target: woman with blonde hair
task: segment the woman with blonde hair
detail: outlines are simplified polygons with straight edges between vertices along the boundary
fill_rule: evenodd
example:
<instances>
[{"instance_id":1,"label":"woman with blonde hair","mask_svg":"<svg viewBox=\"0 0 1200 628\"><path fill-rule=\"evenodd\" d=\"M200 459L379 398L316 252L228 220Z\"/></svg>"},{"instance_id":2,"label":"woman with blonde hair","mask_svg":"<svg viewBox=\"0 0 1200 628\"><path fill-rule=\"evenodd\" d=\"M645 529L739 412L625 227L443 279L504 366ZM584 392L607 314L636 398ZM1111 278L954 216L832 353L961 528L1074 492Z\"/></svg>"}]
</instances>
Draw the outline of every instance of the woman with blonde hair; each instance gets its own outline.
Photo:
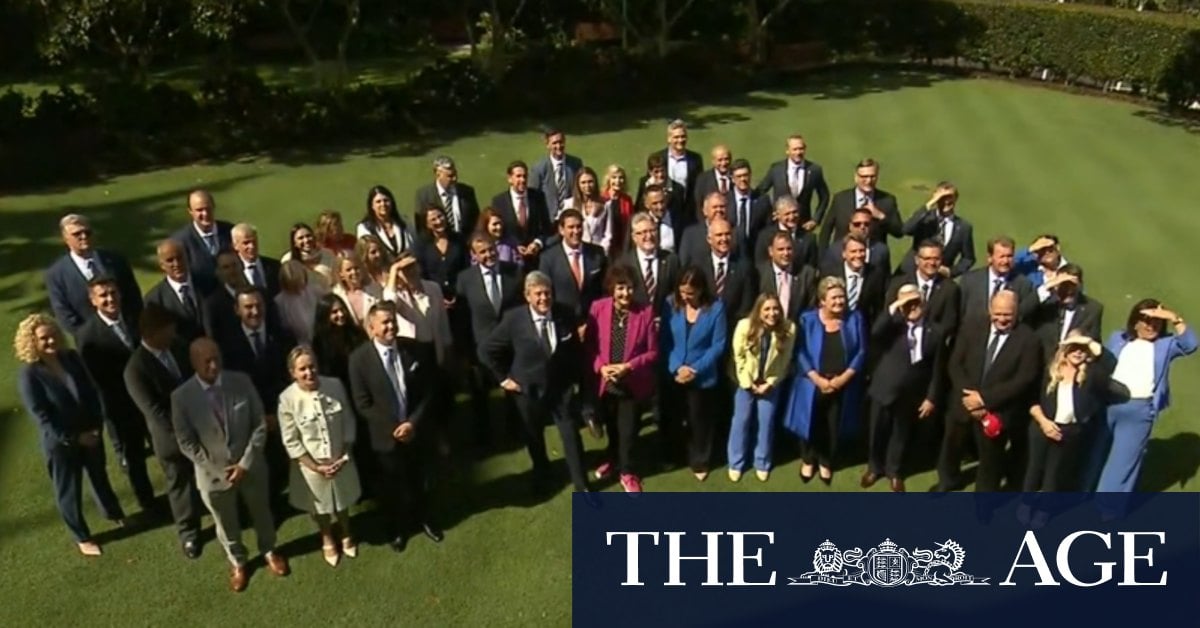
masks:
<instances>
[{"instance_id":1,"label":"woman with blonde hair","mask_svg":"<svg viewBox=\"0 0 1200 628\"><path fill-rule=\"evenodd\" d=\"M357 240L354 235L346 232L340 212L333 210L324 210L318 215L315 232L318 245L336 257L354 250Z\"/></svg>"},{"instance_id":2,"label":"woman with blonde hair","mask_svg":"<svg viewBox=\"0 0 1200 628\"><path fill-rule=\"evenodd\" d=\"M634 213L634 201L627 191L628 179L625 171L619 164L612 164L606 169L606 173L600 194L601 200L606 203L608 215L612 217L611 229L612 237L608 249L613 252L623 251L625 247L625 235L629 227L631 217Z\"/></svg>"},{"instance_id":3,"label":"woman with blonde hair","mask_svg":"<svg viewBox=\"0 0 1200 628\"><path fill-rule=\"evenodd\" d=\"M41 445L53 485L58 512L76 541L78 549L84 556L99 556L103 552L93 538L82 511L82 477L85 472L90 480L94 497L105 517L119 526L124 525L124 513L107 475L102 435L103 409L98 389L78 353L65 347L65 340L60 328L53 318L43 314L31 314L19 323L14 339L14 355L22 365L17 376L18 391L26 411L39 427Z\"/></svg>"},{"instance_id":4,"label":"woman with blonde hair","mask_svg":"<svg viewBox=\"0 0 1200 628\"><path fill-rule=\"evenodd\" d=\"M347 306L350 317L355 324L366 327L368 310L382 297L382 284L376 283L368 283L370 279L362 261L356 254L340 257L336 266L338 282L332 289L332 293L342 299Z\"/></svg>"},{"instance_id":5,"label":"woman with blonde hair","mask_svg":"<svg viewBox=\"0 0 1200 628\"><path fill-rule=\"evenodd\" d=\"M733 335L731 373L737 384L734 400L734 410L728 443L729 479L737 483L748 466L746 458L747 448L747 436L752 420L757 420L753 450L753 463L758 480L767 481L772 465L772 449L774 433L774 415L779 396L779 385L789 368L795 337L795 325L787 319L778 296L760 293L749 315L738 322Z\"/></svg>"},{"instance_id":6,"label":"woman with blonde hair","mask_svg":"<svg viewBox=\"0 0 1200 628\"><path fill-rule=\"evenodd\" d=\"M360 482L352 454L356 437L356 426L353 408L343 384L336 378L319 376L315 354L310 347L301 344L288 354L287 364L293 383L280 394L277 415L282 442L290 458L295 462L290 473L289 499L292 506L313 516L320 530L323 557L329 565L336 567L342 554L350 558L357 557L357 545L351 536L348 510L361 496ZM335 541L333 527L341 528L340 547Z\"/></svg>"},{"instance_id":7,"label":"woman with blonde hair","mask_svg":"<svg viewBox=\"0 0 1200 628\"><path fill-rule=\"evenodd\" d=\"M394 257L376 236L370 235L360 237L355 247L354 254L361 262L365 271L364 280L364 285L377 285L380 291L387 281L390 267Z\"/></svg>"},{"instance_id":8,"label":"woman with blonde hair","mask_svg":"<svg viewBox=\"0 0 1200 628\"><path fill-rule=\"evenodd\" d=\"M290 259L282 263L279 280L280 290L274 301L278 309L281 323L300 343L308 343L312 341L315 312L318 299L329 290L313 287L309 280L314 276L301 262L295 259Z\"/></svg>"}]
</instances>

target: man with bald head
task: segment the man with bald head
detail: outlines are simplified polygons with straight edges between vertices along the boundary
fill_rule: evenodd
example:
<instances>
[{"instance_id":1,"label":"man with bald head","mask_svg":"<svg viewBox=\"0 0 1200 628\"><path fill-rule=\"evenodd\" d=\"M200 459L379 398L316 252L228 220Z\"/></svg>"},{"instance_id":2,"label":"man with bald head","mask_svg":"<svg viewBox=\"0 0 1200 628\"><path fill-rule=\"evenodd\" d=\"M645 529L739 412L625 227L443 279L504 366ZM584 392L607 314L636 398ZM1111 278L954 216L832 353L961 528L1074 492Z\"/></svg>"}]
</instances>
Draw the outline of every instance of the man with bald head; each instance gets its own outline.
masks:
<instances>
[{"instance_id":1,"label":"man with bald head","mask_svg":"<svg viewBox=\"0 0 1200 628\"><path fill-rule=\"evenodd\" d=\"M733 189L732 172L732 165L733 161L730 149L724 145L717 145L711 150L712 168L704 171L700 174L696 181L692 199L695 210L702 215L705 198L713 192L719 192L727 196Z\"/></svg>"},{"instance_id":2,"label":"man with bald head","mask_svg":"<svg viewBox=\"0 0 1200 628\"><path fill-rule=\"evenodd\" d=\"M218 345L210 338L198 338L191 343L189 357L194 374L171 394L172 423L180 450L194 464L197 488L205 505L212 515L218 540L224 549L231 564L230 588L237 593L245 589L248 577L246 567L248 552L242 542L238 506L239 502L246 507L253 522L259 551L264 553L267 566L277 577L289 574L288 560L275 551L276 538L274 522L269 504L267 471L263 453L267 438L263 403L249 377L237 371L223 371Z\"/></svg>"},{"instance_id":3,"label":"man with bald head","mask_svg":"<svg viewBox=\"0 0 1200 628\"><path fill-rule=\"evenodd\" d=\"M159 267L163 274L163 279L152 287L145 297L146 304L154 303L173 315L176 325L176 333L180 340L187 342L204 335L204 317L203 296L198 291L192 279L185 247L175 239L165 239L158 244L156 252Z\"/></svg>"},{"instance_id":4,"label":"man with bald head","mask_svg":"<svg viewBox=\"0 0 1200 628\"><path fill-rule=\"evenodd\" d=\"M678 252L681 261L685 266L699 264L705 256L709 254L708 233L710 224L717 219L728 221L728 203L727 196L715 191L705 197L702 209L702 222L688 226L683 232ZM737 252L737 241L735 237L730 244L733 251Z\"/></svg>"},{"instance_id":5,"label":"man with bald head","mask_svg":"<svg viewBox=\"0 0 1200 628\"><path fill-rule=\"evenodd\" d=\"M970 434L975 441L979 455L976 491L998 491L1007 470L1008 486L1021 486L1019 474L1023 471L1030 403L1041 374L1041 351L1036 337L1030 329L1018 323L1018 294L1002 288L990 300L987 320L967 320L962 323L948 362L950 384L944 436L938 464L938 491L954 490L963 486L960 471L963 440ZM1013 448L1006 456L1006 446L1010 441Z\"/></svg>"},{"instance_id":6,"label":"man with bald head","mask_svg":"<svg viewBox=\"0 0 1200 628\"><path fill-rule=\"evenodd\" d=\"M189 193L186 199L190 223L174 233L172 238L184 246L188 262L198 289L203 296L207 296L218 287L216 272L216 259L219 253L232 248L232 224L215 218L216 205L212 194L204 189L195 189Z\"/></svg>"},{"instance_id":7,"label":"man with bald head","mask_svg":"<svg viewBox=\"0 0 1200 628\"><path fill-rule=\"evenodd\" d=\"M738 258L733 252L733 225L722 216L716 216L707 226L707 237L702 254L690 261L688 265L698 266L704 274L714 295L723 302L726 312L726 319L731 329L743 317L748 313L755 298L753 267L747 262Z\"/></svg>"},{"instance_id":8,"label":"man with bald head","mask_svg":"<svg viewBox=\"0 0 1200 628\"><path fill-rule=\"evenodd\" d=\"M830 203L830 192L820 165L807 159L807 146L804 137L798 133L787 137L785 159L771 164L765 176L756 188L759 192L765 194L769 192L773 202L785 197L795 199L800 214L800 224L805 231L813 232L822 221ZM813 208L814 196L818 200Z\"/></svg>"}]
</instances>

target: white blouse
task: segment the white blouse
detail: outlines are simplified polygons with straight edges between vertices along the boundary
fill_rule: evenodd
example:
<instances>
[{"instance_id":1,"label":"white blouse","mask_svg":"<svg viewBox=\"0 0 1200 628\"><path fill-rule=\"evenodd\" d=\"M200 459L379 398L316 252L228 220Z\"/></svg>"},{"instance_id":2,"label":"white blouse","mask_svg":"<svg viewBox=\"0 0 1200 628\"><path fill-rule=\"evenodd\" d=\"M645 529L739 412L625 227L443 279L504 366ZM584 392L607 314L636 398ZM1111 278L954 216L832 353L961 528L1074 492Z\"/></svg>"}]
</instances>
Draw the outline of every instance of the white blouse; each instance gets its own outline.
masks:
<instances>
[{"instance_id":1,"label":"white blouse","mask_svg":"<svg viewBox=\"0 0 1200 628\"><path fill-rule=\"evenodd\" d=\"M1060 380L1057 385L1056 398L1056 413L1053 419L1054 423L1063 425L1076 423L1074 403L1074 386L1071 382L1064 380Z\"/></svg>"},{"instance_id":2,"label":"white blouse","mask_svg":"<svg viewBox=\"0 0 1200 628\"><path fill-rule=\"evenodd\" d=\"M1153 397L1155 384L1154 379L1154 343L1147 340L1138 339L1128 342L1119 354L1117 364L1112 375L1113 379L1125 385L1129 390L1131 399L1148 399Z\"/></svg>"}]
</instances>

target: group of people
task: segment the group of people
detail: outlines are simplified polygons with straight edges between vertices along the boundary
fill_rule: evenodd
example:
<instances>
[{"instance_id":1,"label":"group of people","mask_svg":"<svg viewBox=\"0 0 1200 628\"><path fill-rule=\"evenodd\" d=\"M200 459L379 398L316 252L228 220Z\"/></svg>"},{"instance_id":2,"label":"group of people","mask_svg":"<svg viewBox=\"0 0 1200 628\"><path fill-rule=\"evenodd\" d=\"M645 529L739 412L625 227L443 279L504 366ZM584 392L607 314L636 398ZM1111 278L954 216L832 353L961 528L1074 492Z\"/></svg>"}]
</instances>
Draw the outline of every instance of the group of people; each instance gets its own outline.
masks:
<instances>
[{"instance_id":1,"label":"group of people","mask_svg":"<svg viewBox=\"0 0 1200 628\"><path fill-rule=\"evenodd\" d=\"M750 164L717 145L708 170L689 144L686 124L669 123L666 148L651 154L635 187L620 165L597 171L569 153L562 130L544 132L547 154L531 167L519 159L507 165L507 187L483 207L448 156L433 160L433 181L417 190L410 221L385 186L370 188L362 220L348 233L334 210L291 228L288 249L278 260L261 254L254 226L218 221L216 200L202 188L187 194L188 223L156 247L162 279L143 294L124 256L100 247L85 215L71 214L59 221L67 251L45 274L53 315L30 314L16 330L20 396L39 427L59 510L84 555L102 553L81 513L82 476L86 472L105 517L121 523L126 517L105 473L104 430L144 512L158 513L146 459L158 458L184 555L195 559L202 503L231 564L231 588L245 589L247 551L240 538L245 507L270 572L287 575L288 560L277 551L274 522L290 506L313 515L330 566L359 552L346 511L361 498L375 498L397 552L416 531L439 543L444 538L429 507L429 466L457 440L450 421L457 392L469 395L470 441L487 452L501 424L523 436L533 466L533 490L544 493L558 486L546 452L545 426L556 425L572 486L585 493L606 479L638 493L651 467L685 464L700 483L724 460L732 483L752 469L760 482L770 479L778 440L799 445L799 481L830 483L848 448L865 441L868 462L861 487L883 482L903 493L914 429L923 421L938 428L937 491L964 487L963 460L974 451L976 491L1135 490L1152 425L1169 403L1169 365L1197 348L1195 336L1180 316L1152 298L1135 303L1124 326L1101 343L1102 305L1084 291L1083 269L1067 260L1055 235L1040 234L1025 248L1006 235L988 239L984 264L977 269L973 225L958 212L959 190L940 182L924 205L902 215L895 196L879 188L880 164L868 158L855 165L852 186L833 194L799 134L786 139L786 153L755 186ZM587 459L582 429L608 441L600 458ZM653 454L639 439L647 414L658 429ZM888 239L912 239L894 265Z\"/></svg>"}]
</instances>

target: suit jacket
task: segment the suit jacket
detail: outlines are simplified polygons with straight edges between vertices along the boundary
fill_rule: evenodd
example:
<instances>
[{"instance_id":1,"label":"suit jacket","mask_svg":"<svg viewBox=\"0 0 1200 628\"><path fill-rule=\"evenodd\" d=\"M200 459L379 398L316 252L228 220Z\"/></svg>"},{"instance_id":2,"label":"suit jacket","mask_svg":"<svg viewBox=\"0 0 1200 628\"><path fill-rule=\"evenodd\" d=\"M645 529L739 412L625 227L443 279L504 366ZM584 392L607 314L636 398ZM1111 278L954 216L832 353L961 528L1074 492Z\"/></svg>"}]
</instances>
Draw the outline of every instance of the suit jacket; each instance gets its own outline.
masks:
<instances>
[{"instance_id":1,"label":"suit jacket","mask_svg":"<svg viewBox=\"0 0 1200 628\"><path fill-rule=\"evenodd\" d=\"M76 342L79 353L98 388L108 417L118 422L136 420L138 410L124 384L123 373L133 351L123 343L113 330L94 312L80 328L76 338ZM136 350L140 343L140 336L135 326L122 319L122 323Z\"/></svg>"},{"instance_id":2,"label":"suit jacket","mask_svg":"<svg viewBox=\"0 0 1200 628\"><path fill-rule=\"evenodd\" d=\"M139 345L131 355L122 375L130 396L144 419L151 438L156 456L161 459L179 458L183 455L179 447L172 421L172 392L193 375L186 346L180 342L169 349L181 375L176 377L144 346Z\"/></svg>"},{"instance_id":3,"label":"suit jacket","mask_svg":"<svg viewBox=\"0 0 1200 628\"><path fill-rule=\"evenodd\" d=\"M819 309L810 309L802 314L798 325L795 352L796 370L783 415L783 426L792 433L803 438L810 438L813 421L813 410L817 394L816 387L806 374L812 371L820 372L821 355L825 338L825 328L819 317ZM841 339L845 352L847 369L853 369L856 373L842 390L838 438L843 440L858 432L866 364L868 333L861 311L850 311L845 319L841 331Z\"/></svg>"},{"instance_id":4,"label":"suit jacket","mask_svg":"<svg viewBox=\"0 0 1200 628\"><path fill-rule=\"evenodd\" d=\"M193 223L189 223L174 233L171 238L183 245L190 270L197 288L204 297L218 289L220 283L216 275L216 254L211 253ZM214 226L217 242L217 253L232 250L232 223L218 220Z\"/></svg>"},{"instance_id":5,"label":"suit jacket","mask_svg":"<svg viewBox=\"0 0 1200 628\"><path fill-rule=\"evenodd\" d=\"M1067 329L1062 329L1066 314L1057 299L1053 297L1038 305L1030 321L1030 325L1034 330L1042 346L1044 362L1049 364L1066 332L1072 329L1080 329L1090 338L1100 341L1102 330L1103 304L1080 293L1076 298L1072 315Z\"/></svg>"},{"instance_id":6,"label":"suit jacket","mask_svg":"<svg viewBox=\"0 0 1200 628\"><path fill-rule=\"evenodd\" d=\"M871 333L871 344L879 358L875 366L867 392L871 399L885 406L901 401L914 408L924 400L928 400L938 406L942 404L945 391L945 372L949 349L945 332L925 315L919 323L922 331L920 361L915 364L911 363L908 335L908 322L900 311L893 314L883 311L875 321Z\"/></svg>"},{"instance_id":7,"label":"suit jacket","mask_svg":"<svg viewBox=\"0 0 1200 628\"><path fill-rule=\"evenodd\" d=\"M687 166L686 181L684 185L684 195L681 201L684 206L691 209L696 187L697 180L704 169L703 160L699 153L686 149L684 158ZM669 147L650 154L658 153L662 155L665 161L665 169L669 178L671 158ZM693 216L695 212L689 211Z\"/></svg>"},{"instance_id":8,"label":"suit jacket","mask_svg":"<svg viewBox=\"0 0 1200 628\"><path fill-rule=\"evenodd\" d=\"M859 289L859 297L856 309L862 312L864 327L874 320L885 306L884 300L886 288L885 282L886 278L883 272L873 268L868 265L864 265L862 276L862 284ZM822 269L821 277L834 276L841 278L846 284L848 298L849 284L846 273L846 266L843 260L826 266Z\"/></svg>"},{"instance_id":9,"label":"suit jacket","mask_svg":"<svg viewBox=\"0 0 1200 628\"><path fill-rule=\"evenodd\" d=\"M749 250L757 243L759 235L766 227L770 226L773 209L769 198L752 189L747 199L747 208L749 225L748 229L743 219L739 197L732 189L727 195L728 217L733 227L735 245L742 250Z\"/></svg>"},{"instance_id":10,"label":"suit jacket","mask_svg":"<svg viewBox=\"0 0 1200 628\"><path fill-rule=\"evenodd\" d=\"M94 311L90 301L88 281L76 265L68 252L57 259L45 273L44 280L54 316L65 331L73 336ZM96 262L99 266L97 274L115 279L120 293L121 310L132 321L138 321L143 305L142 292L126 259L116 253L101 249L94 252Z\"/></svg>"},{"instance_id":11,"label":"suit jacket","mask_svg":"<svg viewBox=\"0 0 1200 628\"><path fill-rule=\"evenodd\" d=\"M296 345L296 340L280 326L272 326L269 322L262 326L264 351L260 354L256 355L240 323L234 327L224 330L223 335L215 339L220 347L224 367L244 373L250 377L262 401L266 414L275 415L279 395L291 382L286 363L288 354Z\"/></svg>"},{"instance_id":12,"label":"suit jacket","mask_svg":"<svg viewBox=\"0 0 1200 628\"><path fill-rule=\"evenodd\" d=\"M295 461L307 455L316 460L338 460L345 454L351 453L356 437L356 420L353 406L342 382L334 378L320 377L316 394L304 391L294 382L280 395L279 404L280 437L288 457ZM296 462L291 467L289 486L289 501L295 505L314 509L315 504L334 505L340 508L354 504L361 495L361 484L355 464L349 464L331 479Z\"/></svg>"},{"instance_id":13,"label":"suit jacket","mask_svg":"<svg viewBox=\"0 0 1200 628\"><path fill-rule=\"evenodd\" d=\"M553 165L549 156L547 155L534 164L529 172L528 183L529 188L540 190L546 200L547 217L550 222L554 222L561 210L558 200L558 188ZM578 157L564 153L564 178L566 189L563 198L572 198L574 181L577 174L583 167L583 161Z\"/></svg>"},{"instance_id":14,"label":"suit jacket","mask_svg":"<svg viewBox=\"0 0 1200 628\"><path fill-rule=\"evenodd\" d=\"M1104 360L1097 360L1088 366L1084 383L1072 382L1073 412L1077 424L1084 425L1096 419L1103 420L1105 411L1110 398L1111 367L1116 363L1109 364ZM1040 380L1040 385L1038 389L1037 404L1048 419L1053 421L1058 410L1057 388L1049 389L1049 372Z\"/></svg>"},{"instance_id":15,"label":"suit jacket","mask_svg":"<svg viewBox=\"0 0 1200 628\"><path fill-rule=\"evenodd\" d=\"M551 355L547 355L541 339L541 333L528 306L517 307L508 311L490 335L478 348L480 362L500 381L510 378L521 386L520 394L553 407L565 402L573 386L579 382L583 355L582 348L576 330L577 320L561 306L554 305L550 313L557 342Z\"/></svg>"},{"instance_id":16,"label":"suit jacket","mask_svg":"<svg viewBox=\"0 0 1200 628\"><path fill-rule=\"evenodd\" d=\"M262 277L263 284L259 286L266 296L267 300L273 301L280 291L280 277L281 263L276 259L260 255L257 260Z\"/></svg>"},{"instance_id":17,"label":"suit jacket","mask_svg":"<svg viewBox=\"0 0 1200 628\"><path fill-rule=\"evenodd\" d=\"M499 211L504 223L505 232L512 235L521 245L526 245L534 241L543 241L555 232L553 223L550 219L546 199L541 191L533 188L526 188L527 220L524 229L519 225L517 212L511 197L511 192L508 188L495 196L492 200L492 207Z\"/></svg>"},{"instance_id":18,"label":"suit jacket","mask_svg":"<svg viewBox=\"0 0 1200 628\"><path fill-rule=\"evenodd\" d=\"M760 367L762 363L760 342L749 343L748 339L751 318L740 319L736 325L731 346L732 353L731 372L739 388L748 390L759 381ZM776 388L789 372L793 356L793 349L796 337L796 322L788 321L785 326L787 331L786 336L781 342L772 334L766 357L766 366L762 368L763 374L762 381Z\"/></svg>"},{"instance_id":19,"label":"suit jacket","mask_svg":"<svg viewBox=\"0 0 1200 628\"><path fill-rule=\"evenodd\" d=\"M791 271L790 294L785 315L788 320L798 321L801 313L816 305L816 285L818 277L816 270L807 266L802 266L797 270ZM758 294L767 294L778 297L779 282L777 276L777 269L772 261L759 264L756 268L759 281Z\"/></svg>"},{"instance_id":20,"label":"suit jacket","mask_svg":"<svg viewBox=\"0 0 1200 628\"><path fill-rule=\"evenodd\" d=\"M723 303L725 314L730 327L749 312L756 297L755 290L754 269L751 264L731 255L726 258L727 264L724 293L718 294L716 287L716 269L710 254L694 263L704 274L711 292Z\"/></svg>"},{"instance_id":21,"label":"suit jacket","mask_svg":"<svg viewBox=\"0 0 1200 628\"><path fill-rule=\"evenodd\" d=\"M224 370L219 376L224 422L224 428L214 415L209 395L197 377L190 378L177 388L171 395L172 421L180 450L195 466L197 489L203 493L221 492L232 487L226 479L225 468L235 464L255 473L262 460L267 437L263 403L249 377L236 371Z\"/></svg>"},{"instance_id":22,"label":"suit jacket","mask_svg":"<svg viewBox=\"0 0 1200 628\"><path fill-rule=\"evenodd\" d=\"M882 273L884 277L889 277L892 273L890 251L887 245L881 242L873 241L868 244L867 265ZM843 252L845 244L844 238L831 244L825 251L822 261L822 266L829 266L843 262Z\"/></svg>"},{"instance_id":23,"label":"suit jacket","mask_svg":"<svg viewBox=\"0 0 1200 628\"><path fill-rule=\"evenodd\" d=\"M577 324L583 323L592 302L605 294L604 279L608 263L604 250L600 246L584 242L580 244L583 280L581 285L576 282L566 250L562 244L550 247L543 251L539 257L539 269L550 277L552 283L554 301L571 313Z\"/></svg>"},{"instance_id":24,"label":"suit jacket","mask_svg":"<svg viewBox=\"0 0 1200 628\"><path fill-rule=\"evenodd\" d=\"M701 220L694 209L685 187L668 178L666 184L666 205L665 213L670 217L671 225L675 232L677 240L677 249L679 236L686 227ZM649 183L648 175L644 175L639 181L635 201L635 211L645 210L644 198L645 190Z\"/></svg>"},{"instance_id":25,"label":"suit jacket","mask_svg":"<svg viewBox=\"0 0 1200 628\"><path fill-rule=\"evenodd\" d=\"M655 393L656 381L655 367L658 359L658 335L654 325L655 313L648 305L636 303L630 308L626 321L626 332L623 355L613 356L611 352L614 307L612 297L606 297L592 303L588 315L584 346L584 356L589 367L583 380L587 396L594 399L603 396L609 389L608 381L600 376L601 367L614 363L628 363L631 369L621 380L624 390L635 400L649 399Z\"/></svg>"},{"instance_id":26,"label":"suit jacket","mask_svg":"<svg viewBox=\"0 0 1200 628\"><path fill-rule=\"evenodd\" d=\"M692 191L692 204L699 217L702 217L702 210L704 198L713 192L719 191L720 188L715 168L710 168L705 170L697 177L694 188ZM726 194L727 198L731 195L733 187L732 172L725 173L727 184L727 190Z\"/></svg>"},{"instance_id":27,"label":"suit jacket","mask_svg":"<svg viewBox=\"0 0 1200 628\"><path fill-rule=\"evenodd\" d=\"M818 259L818 247L816 238L813 234L798 228L795 232L791 232L793 248L792 257L792 264L793 272L798 272L801 267L807 266L815 269L819 268ZM788 230L781 228L777 222L773 228L769 226L760 231L754 247L754 260L757 265L769 261L770 255L770 248L777 232Z\"/></svg>"},{"instance_id":28,"label":"suit jacket","mask_svg":"<svg viewBox=\"0 0 1200 628\"><path fill-rule=\"evenodd\" d=\"M661 317L659 346L666 359L667 372L672 378L682 366L688 366L695 370L693 385L705 389L715 388L720 381L730 324L727 318L727 308L718 300L702 310L694 323L688 328L685 308L668 304Z\"/></svg>"},{"instance_id":29,"label":"suit jacket","mask_svg":"<svg viewBox=\"0 0 1200 628\"><path fill-rule=\"evenodd\" d=\"M985 266L966 272L959 280L961 295L960 324L966 324L971 321L988 317L990 288L989 281L989 267ZM1011 274L1004 286L1017 293L1018 301L1017 315L1020 320L1028 320L1035 312L1039 304L1037 294L1027 278L1021 275Z\"/></svg>"},{"instance_id":30,"label":"suit jacket","mask_svg":"<svg viewBox=\"0 0 1200 628\"><path fill-rule=\"evenodd\" d=\"M420 362L410 348L399 342L395 348L403 371L405 390L405 405L403 415L400 410L396 393L374 341L370 339L352 352L349 361L350 392L355 411L366 422L373 451L390 452L395 448L394 429L403 422L411 422L419 435L431 406L429 391L431 384L429 370L433 365Z\"/></svg>"},{"instance_id":31,"label":"suit jacket","mask_svg":"<svg viewBox=\"0 0 1200 628\"><path fill-rule=\"evenodd\" d=\"M955 278L970 270L976 262L972 223L955 214L950 219L953 224L949 241L945 243L937 210L931 210L921 206L903 225L903 233L912 237L912 248L905 254L901 268L904 272L911 272L915 267L915 253L921 242L933 240L943 245L943 265L951 269L951 277Z\"/></svg>"},{"instance_id":32,"label":"suit jacket","mask_svg":"<svg viewBox=\"0 0 1200 628\"><path fill-rule=\"evenodd\" d=\"M959 285L950 280L939 276L934 281L926 307L925 317L941 329L944 335L948 340L953 339L957 332L960 320L961 298ZM910 272L893 278L887 290L884 300L885 307L894 302L897 297L900 287L906 284L920 285L915 272Z\"/></svg>"},{"instance_id":33,"label":"suit jacket","mask_svg":"<svg viewBox=\"0 0 1200 628\"><path fill-rule=\"evenodd\" d=\"M1152 406L1155 413L1162 412L1170 406L1170 365L1175 359L1193 354L1198 349L1197 336L1189 325L1183 334L1166 333L1159 336L1153 341L1154 365L1153 379L1154 383ZM1123 331L1118 331L1111 334L1104 346L1107 351L1118 359L1126 345L1130 342Z\"/></svg>"},{"instance_id":34,"label":"suit jacket","mask_svg":"<svg viewBox=\"0 0 1200 628\"><path fill-rule=\"evenodd\" d=\"M475 230L481 212L475 190L472 186L458 181L454 187L457 198L461 217L460 229L458 233L465 236L470 234ZM424 233L427 229L425 223L425 209L431 206L441 207L449 217L450 208L446 207L445 201L439 193L436 182L417 188L415 195L414 212L414 225L418 234Z\"/></svg>"},{"instance_id":35,"label":"suit jacket","mask_svg":"<svg viewBox=\"0 0 1200 628\"><path fill-rule=\"evenodd\" d=\"M192 302L192 312L188 312L178 294L164 277L145 294L145 303L158 305L172 314L176 323L176 335L186 343L205 334L208 326L206 319L208 314L205 305L205 300L194 285L194 281L190 285Z\"/></svg>"},{"instance_id":36,"label":"suit jacket","mask_svg":"<svg viewBox=\"0 0 1200 628\"><path fill-rule=\"evenodd\" d=\"M711 256L712 250L707 240L708 232L707 223L701 222L688 226L684 231L676 247L682 266L698 265L702 264L706 258ZM740 257L743 250L739 245L739 239L735 235L731 241L731 256Z\"/></svg>"},{"instance_id":37,"label":"suit jacket","mask_svg":"<svg viewBox=\"0 0 1200 628\"><path fill-rule=\"evenodd\" d=\"M848 234L852 215L857 206L856 202L857 194L855 187L838 192L834 195L828 212L822 223L820 241L823 248L828 246L831 241L840 240ZM885 215L884 220L874 220L869 231L870 240L886 243L886 236L899 237L903 235L903 226L896 198L892 194L877 188L873 195L875 204Z\"/></svg>"},{"instance_id":38,"label":"suit jacket","mask_svg":"<svg viewBox=\"0 0 1200 628\"><path fill-rule=\"evenodd\" d=\"M960 392L965 389L978 390L986 410L995 413L1006 427L1028 413L1033 387L1039 379L1041 371L1040 349L1036 338L1029 328L1019 324L1012 328L1007 339L996 354L992 366L984 373L985 360L991 332L991 320L965 321L954 344L948 363L948 371L951 384L947 401L950 415L963 423L971 419L960 401Z\"/></svg>"},{"instance_id":39,"label":"suit jacket","mask_svg":"<svg viewBox=\"0 0 1200 628\"><path fill-rule=\"evenodd\" d=\"M801 224L811 220L822 223L830 203L830 191L823 175L823 170L819 164L805 160L804 183L797 201L799 207ZM759 192L765 194L770 190L772 203L781 196L792 196L788 171L791 166L789 158L773 163L755 189ZM811 204L815 194L817 201L816 208Z\"/></svg>"},{"instance_id":40,"label":"suit jacket","mask_svg":"<svg viewBox=\"0 0 1200 628\"><path fill-rule=\"evenodd\" d=\"M635 248L622 254L621 262L635 269L636 279L634 287L634 298L640 303L649 305L656 314L661 311L665 299L672 294L677 285L681 270L681 265L677 255L662 249L656 249L654 268L655 288L653 296L647 293L645 282L646 268L640 251Z\"/></svg>"},{"instance_id":41,"label":"suit jacket","mask_svg":"<svg viewBox=\"0 0 1200 628\"><path fill-rule=\"evenodd\" d=\"M26 411L35 422L39 429L43 451L48 453L57 447L74 447L79 434L91 430L98 430L102 425L104 414L102 399L82 359L77 352L60 347L59 358L64 369L74 382L77 394L40 362L21 366L17 379L18 391Z\"/></svg>"},{"instance_id":42,"label":"suit jacket","mask_svg":"<svg viewBox=\"0 0 1200 628\"><path fill-rule=\"evenodd\" d=\"M470 315L473 338L476 344L483 342L499 322L505 311L524 303L522 279L519 269L513 263L497 262L495 269L499 274L501 301L499 311L494 307L489 299L484 277L480 266L474 266L459 274L456 281L456 292L461 302L465 304Z\"/></svg>"}]
</instances>

